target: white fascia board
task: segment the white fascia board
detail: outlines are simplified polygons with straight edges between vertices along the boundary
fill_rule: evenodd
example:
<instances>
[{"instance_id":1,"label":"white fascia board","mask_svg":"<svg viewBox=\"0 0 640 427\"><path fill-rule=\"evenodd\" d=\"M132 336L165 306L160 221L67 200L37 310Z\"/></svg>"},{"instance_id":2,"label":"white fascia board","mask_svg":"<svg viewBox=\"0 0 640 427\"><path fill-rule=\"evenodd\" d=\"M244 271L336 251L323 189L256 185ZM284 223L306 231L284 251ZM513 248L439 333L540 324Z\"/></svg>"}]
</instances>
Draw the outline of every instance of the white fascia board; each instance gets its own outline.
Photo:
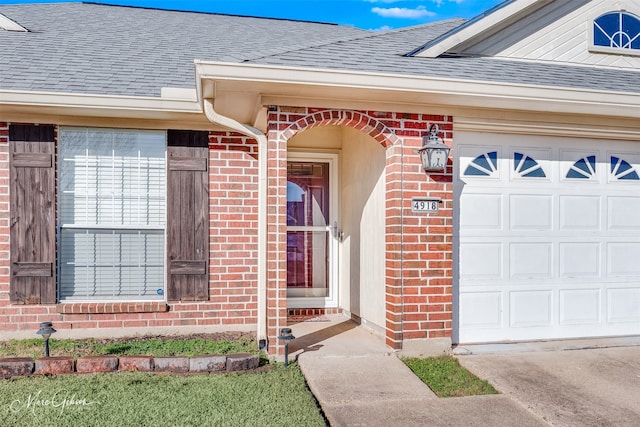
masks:
<instances>
[{"instance_id":1,"label":"white fascia board","mask_svg":"<svg viewBox=\"0 0 640 427\"><path fill-rule=\"evenodd\" d=\"M196 61L196 75L199 81L236 82L246 85L253 82L263 98L289 95L287 88L295 92L298 97L304 94L306 88L312 97L317 95L317 89L322 88L325 93L330 93L330 89L350 89L339 91L339 97L334 99L359 101L363 99L363 94L375 92L376 100L382 102L392 100L397 103L403 103L403 97L415 104L416 95L421 95L426 102L445 106L461 106L487 109L531 111L634 118L640 118L640 93L627 93L533 85L415 76L322 69L313 69L230 63L220 63Z\"/></svg>"},{"instance_id":2,"label":"white fascia board","mask_svg":"<svg viewBox=\"0 0 640 427\"><path fill-rule=\"evenodd\" d=\"M28 32L28 30L13 20L2 14L0 14L0 29L7 30L5 31L22 32Z\"/></svg>"},{"instance_id":3,"label":"white fascia board","mask_svg":"<svg viewBox=\"0 0 640 427\"><path fill-rule=\"evenodd\" d=\"M463 24L463 28L457 31L453 30L449 35L444 34L442 39L438 42L432 45L427 44L427 48L418 49L412 56L432 58L435 58L454 48L460 44L499 24L528 8L539 3L549 3L551 0L517 0L512 3L498 9L475 21L472 21L467 24Z\"/></svg>"},{"instance_id":4,"label":"white fascia board","mask_svg":"<svg viewBox=\"0 0 640 427\"><path fill-rule=\"evenodd\" d=\"M31 107L35 109L39 107L57 107L63 110L67 108L75 110L79 108L92 110L94 114L102 110L109 111L109 116L114 116L114 112L121 111L124 118L133 112L196 113L202 113L202 107L197 101L193 100L147 97L78 94L72 93L38 92L32 91L0 90L0 106L12 106Z\"/></svg>"}]
</instances>

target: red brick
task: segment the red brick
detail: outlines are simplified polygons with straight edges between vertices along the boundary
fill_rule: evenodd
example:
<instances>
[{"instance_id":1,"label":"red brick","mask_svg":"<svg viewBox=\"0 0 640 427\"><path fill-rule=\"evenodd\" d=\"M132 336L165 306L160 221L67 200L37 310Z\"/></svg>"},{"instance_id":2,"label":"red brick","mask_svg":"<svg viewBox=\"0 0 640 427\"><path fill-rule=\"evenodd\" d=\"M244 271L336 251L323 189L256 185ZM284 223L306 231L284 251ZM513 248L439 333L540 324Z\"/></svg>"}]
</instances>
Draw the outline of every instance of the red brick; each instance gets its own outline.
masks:
<instances>
[{"instance_id":1,"label":"red brick","mask_svg":"<svg viewBox=\"0 0 640 427\"><path fill-rule=\"evenodd\" d=\"M33 359L29 358L4 358L0 360L0 378L8 378L16 376L21 376L28 375L32 373L34 369L34 363Z\"/></svg>"},{"instance_id":2,"label":"red brick","mask_svg":"<svg viewBox=\"0 0 640 427\"><path fill-rule=\"evenodd\" d=\"M226 371L241 371L245 370L256 369L259 365L260 356L246 353L242 353L238 354L231 354L227 355L226 360Z\"/></svg>"},{"instance_id":3,"label":"red brick","mask_svg":"<svg viewBox=\"0 0 640 427\"><path fill-rule=\"evenodd\" d=\"M74 373L74 359L71 357L50 357L48 358L40 358L36 360L35 365L35 374L50 374L52 375Z\"/></svg>"},{"instance_id":4,"label":"red brick","mask_svg":"<svg viewBox=\"0 0 640 427\"><path fill-rule=\"evenodd\" d=\"M189 371L189 358L185 357L158 357L154 359L154 370L159 371L179 373L184 373Z\"/></svg>"},{"instance_id":5,"label":"red brick","mask_svg":"<svg viewBox=\"0 0 640 427\"><path fill-rule=\"evenodd\" d=\"M154 370L154 358L151 356L120 356L119 360L118 369L120 371L131 371L148 372Z\"/></svg>"},{"instance_id":6,"label":"red brick","mask_svg":"<svg viewBox=\"0 0 640 427\"><path fill-rule=\"evenodd\" d=\"M77 360L76 365L76 371L79 373L106 372L112 372L117 370L118 366L118 358L113 356L91 356L87 357L82 357Z\"/></svg>"}]
</instances>

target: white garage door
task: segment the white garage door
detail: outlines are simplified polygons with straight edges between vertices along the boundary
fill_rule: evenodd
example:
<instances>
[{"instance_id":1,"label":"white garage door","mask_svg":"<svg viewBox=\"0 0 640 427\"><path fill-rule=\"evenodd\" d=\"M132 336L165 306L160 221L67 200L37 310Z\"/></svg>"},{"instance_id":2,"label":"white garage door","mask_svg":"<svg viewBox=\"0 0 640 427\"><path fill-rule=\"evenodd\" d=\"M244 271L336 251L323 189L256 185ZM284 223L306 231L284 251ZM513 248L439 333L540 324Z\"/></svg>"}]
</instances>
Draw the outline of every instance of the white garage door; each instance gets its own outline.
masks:
<instances>
[{"instance_id":1,"label":"white garage door","mask_svg":"<svg viewBox=\"0 0 640 427\"><path fill-rule=\"evenodd\" d=\"M463 343L625 335L640 334L640 143L612 141L456 132L456 167L455 176L456 208L456 256L458 268L456 276L457 341Z\"/></svg>"}]
</instances>

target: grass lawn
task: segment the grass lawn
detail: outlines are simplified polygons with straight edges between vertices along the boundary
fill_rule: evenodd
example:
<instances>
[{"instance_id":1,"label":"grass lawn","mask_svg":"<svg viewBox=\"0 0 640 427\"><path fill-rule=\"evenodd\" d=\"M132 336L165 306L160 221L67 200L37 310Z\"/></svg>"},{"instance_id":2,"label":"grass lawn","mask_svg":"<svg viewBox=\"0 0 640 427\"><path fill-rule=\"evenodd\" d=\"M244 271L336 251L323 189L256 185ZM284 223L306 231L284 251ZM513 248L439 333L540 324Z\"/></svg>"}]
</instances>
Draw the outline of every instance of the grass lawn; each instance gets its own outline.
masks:
<instances>
[{"instance_id":1,"label":"grass lawn","mask_svg":"<svg viewBox=\"0 0 640 427\"><path fill-rule=\"evenodd\" d=\"M460 365L457 359L451 356L440 356L442 357L420 358L404 358L403 361L421 380L427 384L438 397L457 397L498 393L488 382L480 379L468 371Z\"/></svg>"},{"instance_id":2,"label":"grass lawn","mask_svg":"<svg viewBox=\"0 0 640 427\"><path fill-rule=\"evenodd\" d=\"M0 425L7 427L12 426L62 427L67 426L244 426L325 426L325 421L296 364L287 367L277 366L259 373L180 375L137 373L123 373L25 377L0 381Z\"/></svg>"},{"instance_id":3,"label":"grass lawn","mask_svg":"<svg viewBox=\"0 0 640 427\"><path fill-rule=\"evenodd\" d=\"M98 339L56 339L54 335L50 341L50 356L71 356L76 358L85 356L108 355L125 355L174 356L190 356L216 354L245 353L258 354L258 348L255 342L248 334L238 333L228 333L224 334L203 334L183 336L147 336L128 338ZM0 358L9 357L27 357L36 358L44 356L44 341L40 338L0 341Z\"/></svg>"},{"instance_id":4,"label":"grass lawn","mask_svg":"<svg viewBox=\"0 0 640 427\"><path fill-rule=\"evenodd\" d=\"M15 426L34 427L137 426L325 426L326 422L297 365L293 364L286 368L281 365L266 365L268 361L263 357L263 366L254 372L223 374L195 374L191 375L140 373L77 374L56 376L34 376L0 380L0 425L4 427ZM103 339L50 339L51 356L71 356L76 358L85 356L108 355L190 356L214 354L247 353L260 354L252 335L243 333L223 333L182 336L164 336ZM44 350L43 339L33 339L0 341L0 357L42 357Z\"/></svg>"}]
</instances>

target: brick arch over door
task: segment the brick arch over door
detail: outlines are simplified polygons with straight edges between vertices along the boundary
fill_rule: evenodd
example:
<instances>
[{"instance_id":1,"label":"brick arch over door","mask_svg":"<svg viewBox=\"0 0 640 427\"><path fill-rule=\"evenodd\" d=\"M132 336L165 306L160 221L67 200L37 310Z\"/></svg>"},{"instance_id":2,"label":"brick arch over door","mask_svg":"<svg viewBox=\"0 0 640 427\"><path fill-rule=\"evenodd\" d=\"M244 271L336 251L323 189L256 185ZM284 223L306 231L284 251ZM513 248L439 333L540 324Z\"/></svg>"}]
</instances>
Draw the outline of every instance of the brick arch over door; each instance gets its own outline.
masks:
<instances>
[{"instance_id":1,"label":"brick arch over door","mask_svg":"<svg viewBox=\"0 0 640 427\"><path fill-rule=\"evenodd\" d=\"M269 115L269 157L270 167L276 165L286 165L286 158L287 142L300 132L313 128L323 126L341 126L351 128L368 135L383 146L387 151L387 167L398 162L403 141L398 135L398 129L394 129L402 126L396 118L397 113L375 112L369 112L346 110L280 107L277 111L271 111ZM286 298L282 298L286 293L286 263L279 265L280 271L285 270L285 274L270 271L269 287L273 287L274 281L271 277L279 277L277 288L280 298L268 300L268 304L270 313L277 314L276 319L270 316L268 333L270 337L276 336L281 327L285 326L287 317L286 304ZM278 174L279 180L270 178L269 185L272 197L274 186L283 189L282 184L286 184L286 167L279 173L272 169L269 174ZM269 244L273 247L286 247L286 231L282 237L270 233ZM387 336L395 336L396 325L390 325L387 319L386 332ZM386 180L399 183L398 177L392 177L388 168ZM270 252L269 261L272 266L276 265L275 260L276 256ZM277 215L269 216L269 224L273 224L277 220ZM269 205L273 206L274 199L270 199ZM275 211L281 210L284 206L278 206ZM393 347L397 347L395 343L389 343ZM284 160L281 164L276 158ZM280 195L286 196L286 190ZM386 223L387 229L392 224ZM390 149L398 146L398 150ZM277 349L280 353L283 349ZM388 122L389 126L382 121Z\"/></svg>"},{"instance_id":2,"label":"brick arch over door","mask_svg":"<svg viewBox=\"0 0 640 427\"><path fill-rule=\"evenodd\" d=\"M268 113L268 218L269 229L268 244L268 322L269 352L283 353L284 348L277 339L281 328L287 326L286 288L286 194L287 141L300 132L318 126L342 126L352 128L369 135L386 149L385 267L386 343L392 348L401 349L405 340L451 337L452 327L452 243L449 237L452 232L452 210L451 165L442 173L425 175L417 152L431 124L437 123L445 140L452 141L453 118L449 116L409 113L323 109L300 107L274 107ZM410 217L411 207L410 201L413 196L431 196L443 198L443 202L437 215Z\"/></svg>"},{"instance_id":3,"label":"brick arch over door","mask_svg":"<svg viewBox=\"0 0 640 427\"><path fill-rule=\"evenodd\" d=\"M339 110L323 110L312 112L299 118L288 126L285 130L281 132L280 137L286 141L290 140L293 136L302 131L316 127L333 125L349 127L362 132L370 136L386 148L400 142L400 138L388 127L381 121L363 112Z\"/></svg>"}]
</instances>

